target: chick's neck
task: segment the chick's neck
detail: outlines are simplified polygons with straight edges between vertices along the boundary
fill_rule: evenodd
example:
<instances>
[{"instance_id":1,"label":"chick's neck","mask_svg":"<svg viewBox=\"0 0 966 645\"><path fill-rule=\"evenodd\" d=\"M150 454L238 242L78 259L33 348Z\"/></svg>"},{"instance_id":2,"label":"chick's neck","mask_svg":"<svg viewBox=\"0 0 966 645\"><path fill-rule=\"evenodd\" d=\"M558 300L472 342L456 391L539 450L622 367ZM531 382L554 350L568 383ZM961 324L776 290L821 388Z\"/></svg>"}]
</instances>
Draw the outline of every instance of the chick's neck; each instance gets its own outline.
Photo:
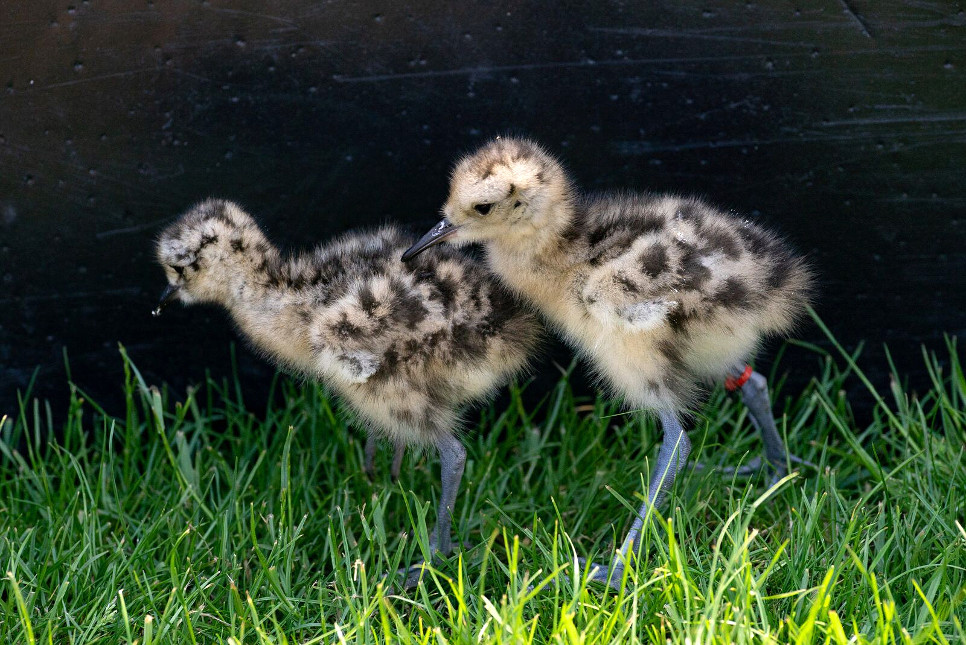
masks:
<instances>
[{"instance_id":1,"label":"chick's neck","mask_svg":"<svg viewBox=\"0 0 966 645\"><path fill-rule=\"evenodd\" d=\"M285 277L284 263L276 248L269 246L263 253L247 257L245 262L231 271L229 298L225 305L238 327L256 347L291 368L310 373L314 370L313 354L310 341L310 311L304 293L294 288Z\"/></svg>"}]
</instances>

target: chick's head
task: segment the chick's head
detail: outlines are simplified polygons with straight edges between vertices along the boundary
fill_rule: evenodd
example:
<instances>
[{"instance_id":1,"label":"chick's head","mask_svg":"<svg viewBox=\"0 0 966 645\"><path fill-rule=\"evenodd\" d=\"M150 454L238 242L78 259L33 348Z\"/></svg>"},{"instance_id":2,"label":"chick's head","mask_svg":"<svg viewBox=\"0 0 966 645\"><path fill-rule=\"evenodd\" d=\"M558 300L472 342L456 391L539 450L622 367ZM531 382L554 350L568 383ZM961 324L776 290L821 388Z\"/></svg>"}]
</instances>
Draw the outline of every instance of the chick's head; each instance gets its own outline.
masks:
<instances>
[{"instance_id":1,"label":"chick's head","mask_svg":"<svg viewBox=\"0 0 966 645\"><path fill-rule=\"evenodd\" d=\"M157 260L164 269L168 284L155 315L159 314L164 305L176 298L186 304L198 302L223 302L230 296L231 290L245 272L252 269L253 259L264 255L270 249L253 219L232 202L212 199L199 203L187 211L161 233L156 246Z\"/></svg>"},{"instance_id":2,"label":"chick's head","mask_svg":"<svg viewBox=\"0 0 966 645\"><path fill-rule=\"evenodd\" d=\"M449 196L442 210L445 218L405 255L406 259L445 239L457 245L475 242L496 242L516 246L525 246L539 241L544 236L566 226L569 215L569 205L572 199L570 183L560 163L533 141L515 138L497 138L459 161L452 173Z\"/></svg>"}]
</instances>

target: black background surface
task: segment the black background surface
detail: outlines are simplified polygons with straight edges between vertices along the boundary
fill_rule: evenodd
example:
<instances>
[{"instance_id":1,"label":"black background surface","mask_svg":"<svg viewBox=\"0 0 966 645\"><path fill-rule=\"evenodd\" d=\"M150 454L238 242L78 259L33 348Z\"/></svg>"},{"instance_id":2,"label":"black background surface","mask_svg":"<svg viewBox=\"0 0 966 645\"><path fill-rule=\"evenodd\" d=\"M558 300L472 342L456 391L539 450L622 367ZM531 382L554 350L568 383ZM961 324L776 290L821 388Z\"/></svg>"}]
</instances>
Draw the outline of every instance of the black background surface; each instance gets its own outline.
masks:
<instances>
[{"instance_id":1,"label":"black background surface","mask_svg":"<svg viewBox=\"0 0 966 645\"><path fill-rule=\"evenodd\" d=\"M560 155L583 187L592 190L625 188L698 193L778 229L811 259L821 278L818 312L847 347L869 343L862 361L878 384L887 381L883 342L914 386L925 383L919 345L941 350L943 331L963 335L966 208L966 17L962 4L920 1L491 3L66 1L2 3L0 16L0 413L14 413L16 393L40 366L35 392L61 407L67 393L62 354L67 347L74 381L111 411L121 400L120 340L150 382L168 382L178 391L202 379L206 367L217 375L229 372L230 322L215 309L173 307L159 320L149 316L164 281L153 261L153 239L162 225L195 201L211 195L235 199L252 212L281 246L305 247L352 226L398 220L423 229L436 221L454 159L496 133L530 134ZM246 349L238 349L243 384L257 407L272 370ZM800 384L816 369L815 357L798 348L781 364ZM799 337L825 345L817 327L805 325ZM570 360L558 347L556 361Z\"/></svg>"}]
</instances>

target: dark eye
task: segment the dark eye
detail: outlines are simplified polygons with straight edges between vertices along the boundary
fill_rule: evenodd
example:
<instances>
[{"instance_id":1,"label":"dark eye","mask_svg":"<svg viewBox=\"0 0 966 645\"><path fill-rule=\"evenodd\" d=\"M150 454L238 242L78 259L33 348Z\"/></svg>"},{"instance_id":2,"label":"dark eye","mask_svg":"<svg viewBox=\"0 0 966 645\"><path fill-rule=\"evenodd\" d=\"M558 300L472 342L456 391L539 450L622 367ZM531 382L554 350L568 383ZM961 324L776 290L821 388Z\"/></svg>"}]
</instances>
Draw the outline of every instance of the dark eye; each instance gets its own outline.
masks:
<instances>
[{"instance_id":1,"label":"dark eye","mask_svg":"<svg viewBox=\"0 0 966 645\"><path fill-rule=\"evenodd\" d=\"M185 267L176 265L170 265L173 270L181 277L184 277Z\"/></svg>"},{"instance_id":2,"label":"dark eye","mask_svg":"<svg viewBox=\"0 0 966 645\"><path fill-rule=\"evenodd\" d=\"M491 203L484 203L482 204L478 204L474 206L474 210L481 215L485 215L489 213L493 204Z\"/></svg>"}]
</instances>

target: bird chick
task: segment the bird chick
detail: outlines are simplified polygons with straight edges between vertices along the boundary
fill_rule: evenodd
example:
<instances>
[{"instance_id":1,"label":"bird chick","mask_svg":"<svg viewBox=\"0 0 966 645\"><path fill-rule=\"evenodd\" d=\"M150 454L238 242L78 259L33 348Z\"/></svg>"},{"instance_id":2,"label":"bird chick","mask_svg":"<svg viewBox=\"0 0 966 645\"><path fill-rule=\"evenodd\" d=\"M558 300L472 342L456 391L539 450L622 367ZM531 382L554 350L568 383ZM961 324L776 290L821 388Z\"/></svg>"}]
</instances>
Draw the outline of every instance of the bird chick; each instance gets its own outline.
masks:
<instances>
[{"instance_id":1,"label":"bird chick","mask_svg":"<svg viewBox=\"0 0 966 645\"><path fill-rule=\"evenodd\" d=\"M765 336L788 332L805 308L813 284L809 268L779 238L746 219L715 209L699 199L671 195L623 193L593 196L580 195L560 163L533 141L513 138L498 138L456 164L442 220L403 256L405 260L444 240L456 245L482 242L490 269L517 294L533 303L551 325L592 365L596 373L627 405L657 412L665 434L647 496L610 570L612 584L635 543L647 511L661 501L690 453L690 443L680 423L694 404L702 385L723 378L731 389L740 388L754 422L763 435L766 459L781 474L789 461L802 462L788 455L776 428L765 379L746 364ZM607 581L608 570L601 569L597 578Z\"/></svg>"},{"instance_id":2,"label":"bird chick","mask_svg":"<svg viewBox=\"0 0 966 645\"><path fill-rule=\"evenodd\" d=\"M374 433L399 446L411 444L434 448L441 458L442 492L431 549L443 556L451 551L451 515L462 476L466 451L457 437L462 405L481 400L524 368L538 341L540 326L535 316L521 309L503 286L457 250L446 250L404 265L400 254L416 240L393 227L346 234L309 252L284 257L266 238L252 218L231 201L209 200L192 207L162 233L157 244L157 258L169 280L156 314L170 301L213 303L224 307L249 343L276 364L323 383ZM367 448L367 466L371 468L371 448Z\"/></svg>"}]
</instances>

